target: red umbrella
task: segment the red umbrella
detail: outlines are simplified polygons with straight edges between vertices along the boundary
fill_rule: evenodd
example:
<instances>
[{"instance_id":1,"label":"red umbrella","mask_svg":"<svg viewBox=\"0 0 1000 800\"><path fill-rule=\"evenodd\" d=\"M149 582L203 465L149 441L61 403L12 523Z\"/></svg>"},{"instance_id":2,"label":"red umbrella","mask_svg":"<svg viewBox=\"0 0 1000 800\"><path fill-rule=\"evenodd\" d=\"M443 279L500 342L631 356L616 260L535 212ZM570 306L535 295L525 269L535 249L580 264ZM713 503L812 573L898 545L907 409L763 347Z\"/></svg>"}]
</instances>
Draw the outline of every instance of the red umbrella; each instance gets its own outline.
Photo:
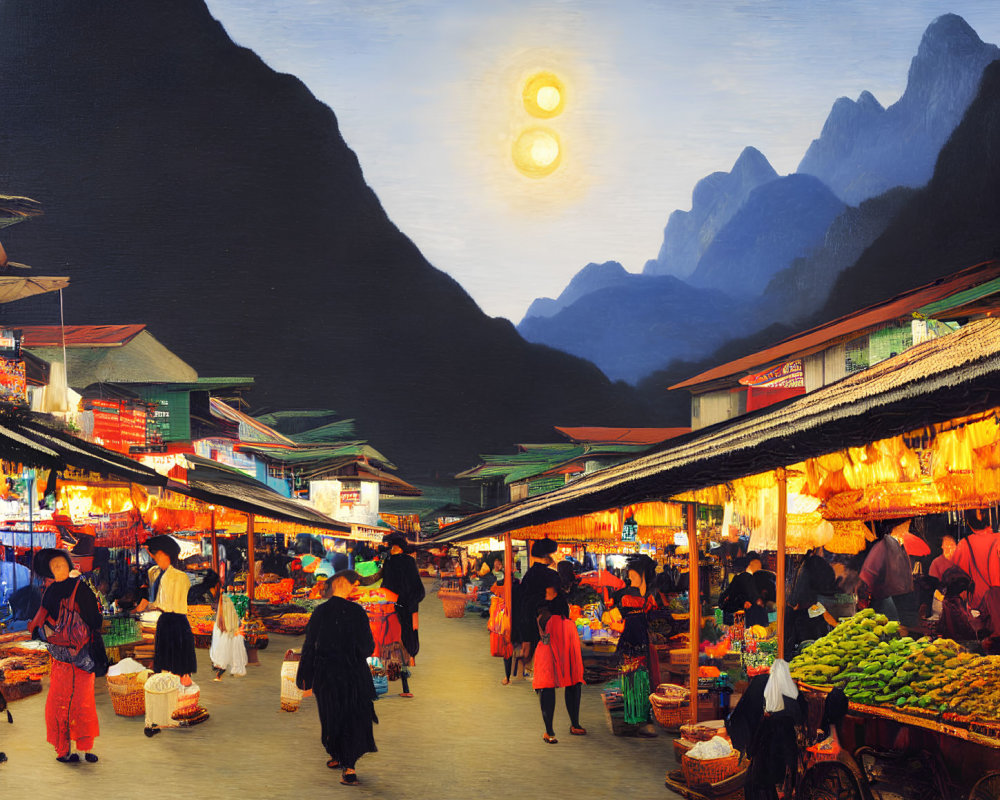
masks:
<instances>
[{"instance_id":1,"label":"red umbrella","mask_svg":"<svg viewBox=\"0 0 1000 800\"><path fill-rule=\"evenodd\" d=\"M593 572L583 573L580 577L580 584L593 587L596 589L607 587L613 590L624 588L625 584L623 580L612 573L605 571L591 571Z\"/></svg>"},{"instance_id":2,"label":"red umbrella","mask_svg":"<svg viewBox=\"0 0 1000 800\"><path fill-rule=\"evenodd\" d=\"M908 532L904 535L903 546L905 550L910 556L917 557L929 555L931 551L928 545L924 540L912 533Z\"/></svg>"}]
</instances>

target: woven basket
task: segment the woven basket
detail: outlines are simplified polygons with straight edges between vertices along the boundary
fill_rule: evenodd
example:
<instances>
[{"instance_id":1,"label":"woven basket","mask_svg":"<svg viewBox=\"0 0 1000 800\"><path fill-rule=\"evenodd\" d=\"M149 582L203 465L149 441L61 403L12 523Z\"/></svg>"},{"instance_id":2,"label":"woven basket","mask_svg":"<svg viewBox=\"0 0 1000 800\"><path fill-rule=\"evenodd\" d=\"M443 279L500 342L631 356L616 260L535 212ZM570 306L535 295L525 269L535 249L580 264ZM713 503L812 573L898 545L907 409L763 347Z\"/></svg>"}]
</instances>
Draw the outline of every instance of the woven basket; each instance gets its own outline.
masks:
<instances>
[{"instance_id":1,"label":"woven basket","mask_svg":"<svg viewBox=\"0 0 1000 800\"><path fill-rule=\"evenodd\" d=\"M726 779L737 773L739 769L740 754L734 750L730 755L714 759L700 759L692 758L685 753L681 759L681 766L685 780L689 787L714 784Z\"/></svg>"},{"instance_id":2,"label":"woven basket","mask_svg":"<svg viewBox=\"0 0 1000 800\"><path fill-rule=\"evenodd\" d=\"M131 717L143 716L145 712L145 696L144 687L136 678L136 674L119 676L108 676L108 689L114 711L118 716ZM112 682L120 678L131 679L124 682Z\"/></svg>"},{"instance_id":3,"label":"woven basket","mask_svg":"<svg viewBox=\"0 0 1000 800\"><path fill-rule=\"evenodd\" d=\"M442 601L445 617L450 618L460 618L465 616L466 604L468 600L468 596L463 593L442 591L437 594Z\"/></svg>"},{"instance_id":4,"label":"woven basket","mask_svg":"<svg viewBox=\"0 0 1000 800\"><path fill-rule=\"evenodd\" d=\"M654 693L649 698L653 715L657 723L667 729L675 729L688 720L690 713L688 700L681 697L666 698Z\"/></svg>"}]
</instances>

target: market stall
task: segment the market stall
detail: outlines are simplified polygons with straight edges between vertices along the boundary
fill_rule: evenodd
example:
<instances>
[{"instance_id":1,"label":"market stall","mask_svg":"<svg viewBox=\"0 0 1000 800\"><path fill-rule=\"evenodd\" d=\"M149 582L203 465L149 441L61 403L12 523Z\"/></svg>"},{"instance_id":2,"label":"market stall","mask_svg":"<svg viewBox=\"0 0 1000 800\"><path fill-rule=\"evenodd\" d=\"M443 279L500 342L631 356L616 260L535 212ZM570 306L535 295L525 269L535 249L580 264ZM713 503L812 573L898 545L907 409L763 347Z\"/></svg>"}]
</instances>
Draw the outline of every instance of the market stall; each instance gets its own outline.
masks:
<instances>
[{"instance_id":1,"label":"market stall","mask_svg":"<svg viewBox=\"0 0 1000 800\"><path fill-rule=\"evenodd\" d=\"M935 783L946 789L943 796L952 796L951 788L957 787L964 796L974 782L982 793L970 797L999 797L1000 788L1000 657L975 655L950 639L905 636L898 625L868 609L845 621L791 662L792 674L817 709L833 687L844 691L849 701L849 715L840 726L838 743L845 755L841 758L855 765L862 779L852 796L861 799L861 784L885 781L889 773L902 764L905 754L900 751L901 732L905 732L906 752L917 752L924 748L940 754L940 760L907 767L919 781Z\"/></svg>"}]
</instances>

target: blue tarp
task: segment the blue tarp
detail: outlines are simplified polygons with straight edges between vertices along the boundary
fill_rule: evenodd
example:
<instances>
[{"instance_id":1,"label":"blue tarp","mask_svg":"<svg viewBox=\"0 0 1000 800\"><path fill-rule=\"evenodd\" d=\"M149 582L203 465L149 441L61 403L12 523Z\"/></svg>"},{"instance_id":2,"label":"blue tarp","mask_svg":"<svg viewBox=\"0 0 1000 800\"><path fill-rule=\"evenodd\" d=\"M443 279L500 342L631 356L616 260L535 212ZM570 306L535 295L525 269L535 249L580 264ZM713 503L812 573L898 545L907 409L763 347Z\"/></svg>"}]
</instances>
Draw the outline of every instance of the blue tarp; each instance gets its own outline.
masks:
<instances>
[{"instance_id":1,"label":"blue tarp","mask_svg":"<svg viewBox=\"0 0 1000 800\"><path fill-rule=\"evenodd\" d=\"M0 602L6 604L8 597L16 589L28 585L30 578L30 573L27 567L13 562L0 561Z\"/></svg>"},{"instance_id":2,"label":"blue tarp","mask_svg":"<svg viewBox=\"0 0 1000 800\"><path fill-rule=\"evenodd\" d=\"M15 546L21 548L56 548L56 532L35 531L33 535L27 531L0 530L0 545L7 547Z\"/></svg>"}]
</instances>

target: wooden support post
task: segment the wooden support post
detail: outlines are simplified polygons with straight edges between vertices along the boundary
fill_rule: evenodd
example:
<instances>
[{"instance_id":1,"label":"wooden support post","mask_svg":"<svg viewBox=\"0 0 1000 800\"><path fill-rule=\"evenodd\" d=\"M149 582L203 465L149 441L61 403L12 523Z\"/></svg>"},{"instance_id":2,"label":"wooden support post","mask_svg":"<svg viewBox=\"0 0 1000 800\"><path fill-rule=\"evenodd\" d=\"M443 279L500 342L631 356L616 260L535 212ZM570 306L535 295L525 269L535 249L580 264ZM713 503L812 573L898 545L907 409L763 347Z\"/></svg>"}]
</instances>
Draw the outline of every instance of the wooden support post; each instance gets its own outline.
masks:
<instances>
[{"instance_id":1,"label":"wooden support post","mask_svg":"<svg viewBox=\"0 0 1000 800\"><path fill-rule=\"evenodd\" d=\"M252 605L255 594L255 543L254 514L251 513L247 515L247 550L249 566L248 565L247 578L248 609L247 613L249 619L252 615Z\"/></svg>"},{"instance_id":2,"label":"wooden support post","mask_svg":"<svg viewBox=\"0 0 1000 800\"><path fill-rule=\"evenodd\" d=\"M218 576L219 570L218 543L216 525L215 510L213 506L210 511L211 527L210 533L211 541L212 568ZM222 589L224 592L224 585Z\"/></svg>"},{"instance_id":3,"label":"wooden support post","mask_svg":"<svg viewBox=\"0 0 1000 800\"><path fill-rule=\"evenodd\" d=\"M503 595L504 603L508 620L513 624L512 615L512 597L513 575L514 571L513 562L513 552L511 535L508 530L504 535L504 580ZM512 627L508 632L505 637L508 643L512 643Z\"/></svg>"},{"instance_id":4,"label":"wooden support post","mask_svg":"<svg viewBox=\"0 0 1000 800\"><path fill-rule=\"evenodd\" d=\"M785 649L784 645L785 637L786 579L785 575L787 519L787 476L785 468L777 468L778 507L777 520L777 535L776 594L777 616L778 658L785 659Z\"/></svg>"},{"instance_id":5,"label":"wooden support post","mask_svg":"<svg viewBox=\"0 0 1000 800\"><path fill-rule=\"evenodd\" d=\"M689 637L690 653L689 664L690 718L692 723L698 723L698 683L701 617L699 575L699 553L696 523L696 503L687 503L687 528L689 555Z\"/></svg>"}]
</instances>

